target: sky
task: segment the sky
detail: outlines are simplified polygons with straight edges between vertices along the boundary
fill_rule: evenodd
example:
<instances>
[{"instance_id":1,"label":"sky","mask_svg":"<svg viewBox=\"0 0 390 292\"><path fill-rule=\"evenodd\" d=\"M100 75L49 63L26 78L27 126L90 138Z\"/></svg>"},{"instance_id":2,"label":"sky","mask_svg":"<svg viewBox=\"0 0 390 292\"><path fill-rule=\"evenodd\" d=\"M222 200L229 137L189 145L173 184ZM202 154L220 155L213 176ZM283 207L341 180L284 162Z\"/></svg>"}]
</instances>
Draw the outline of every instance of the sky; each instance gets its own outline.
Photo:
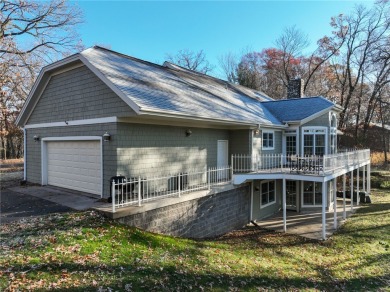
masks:
<instances>
[{"instance_id":1,"label":"sky","mask_svg":"<svg viewBox=\"0 0 390 292\"><path fill-rule=\"evenodd\" d=\"M331 33L330 21L331 17L340 14L348 14L359 4L370 6L374 2L369 0L363 1L243 1L92 1L81 0L76 2L83 12L85 21L80 27L79 32L85 46L103 45L120 52L138 58L160 64L164 62L167 54L174 54L180 50L185 49L196 51L203 50L210 63L216 66L212 75L222 77L222 73L218 67L218 57L225 53L232 52L238 54L245 50L260 50L275 46L275 40L282 32L284 28L294 25L308 35L309 40L314 48L316 41L320 38Z\"/></svg>"}]
</instances>

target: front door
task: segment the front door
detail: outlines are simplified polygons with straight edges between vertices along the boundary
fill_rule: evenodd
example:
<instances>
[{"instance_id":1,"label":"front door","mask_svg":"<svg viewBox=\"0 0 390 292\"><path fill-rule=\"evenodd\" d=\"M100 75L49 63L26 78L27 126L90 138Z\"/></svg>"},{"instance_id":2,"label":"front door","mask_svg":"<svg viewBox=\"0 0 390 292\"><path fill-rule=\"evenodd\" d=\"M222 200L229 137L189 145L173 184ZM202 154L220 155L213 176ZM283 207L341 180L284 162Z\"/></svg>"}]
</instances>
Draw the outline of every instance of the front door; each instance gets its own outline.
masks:
<instances>
[{"instance_id":1,"label":"front door","mask_svg":"<svg viewBox=\"0 0 390 292\"><path fill-rule=\"evenodd\" d=\"M297 197L298 191L298 181L288 180L286 180L286 208L289 210L293 210L297 211L297 205L298 195Z\"/></svg>"}]
</instances>

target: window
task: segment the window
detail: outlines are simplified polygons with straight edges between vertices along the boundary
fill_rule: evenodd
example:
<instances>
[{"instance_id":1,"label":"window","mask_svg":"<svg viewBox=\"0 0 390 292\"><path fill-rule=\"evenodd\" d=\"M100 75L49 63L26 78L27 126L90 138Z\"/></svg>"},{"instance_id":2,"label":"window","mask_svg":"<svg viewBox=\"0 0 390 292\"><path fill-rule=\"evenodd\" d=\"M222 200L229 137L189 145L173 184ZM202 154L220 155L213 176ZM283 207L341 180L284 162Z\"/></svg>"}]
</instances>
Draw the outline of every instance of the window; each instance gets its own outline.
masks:
<instances>
[{"instance_id":1,"label":"window","mask_svg":"<svg viewBox=\"0 0 390 292\"><path fill-rule=\"evenodd\" d=\"M306 206L321 206L322 202L322 183L316 182L304 181L303 188L303 205Z\"/></svg>"},{"instance_id":2,"label":"window","mask_svg":"<svg viewBox=\"0 0 390 292\"><path fill-rule=\"evenodd\" d=\"M262 141L263 139L262 146L263 144L263 149L268 150L273 150L274 148L274 132L272 131L263 131L262 134Z\"/></svg>"},{"instance_id":3,"label":"window","mask_svg":"<svg viewBox=\"0 0 390 292\"><path fill-rule=\"evenodd\" d=\"M261 190L260 194L261 198L260 202L261 202L260 208L263 208L274 203L275 203L276 199L275 198L275 181L265 181L261 183Z\"/></svg>"},{"instance_id":4,"label":"window","mask_svg":"<svg viewBox=\"0 0 390 292\"><path fill-rule=\"evenodd\" d=\"M286 138L286 155L288 156L292 155L296 155L297 154L296 149L296 135L287 135Z\"/></svg>"},{"instance_id":5,"label":"window","mask_svg":"<svg viewBox=\"0 0 390 292\"><path fill-rule=\"evenodd\" d=\"M326 154L326 132L327 134L326 128L320 127L317 127L313 128L309 128L303 129L303 154L306 155L315 155L322 156Z\"/></svg>"},{"instance_id":6,"label":"window","mask_svg":"<svg viewBox=\"0 0 390 292\"><path fill-rule=\"evenodd\" d=\"M330 132L330 148L331 154L333 154L337 152L337 119L335 115L333 114L331 115Z\"/></svg>"}]
</instances>

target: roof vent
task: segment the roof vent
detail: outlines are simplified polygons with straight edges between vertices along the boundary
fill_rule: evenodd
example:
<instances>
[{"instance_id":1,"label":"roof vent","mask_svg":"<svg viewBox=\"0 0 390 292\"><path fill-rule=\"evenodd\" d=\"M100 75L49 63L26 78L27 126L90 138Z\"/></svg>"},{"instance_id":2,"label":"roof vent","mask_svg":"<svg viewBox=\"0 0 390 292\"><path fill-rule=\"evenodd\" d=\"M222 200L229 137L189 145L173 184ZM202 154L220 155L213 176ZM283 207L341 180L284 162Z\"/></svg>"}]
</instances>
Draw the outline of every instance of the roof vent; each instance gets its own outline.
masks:
<instances>
[{"instance_id":1,"label":"roof vent","mask_svg":"<svg viewBox=\"0 0 390 292\"><path fill-rule=\"evenodd\" d=\"M290 79L288 83L287 90L287 99L296 98L300 98L304 96L304 80L300 78L296 78L298 79Z\"/></svg>"}]
</instances>

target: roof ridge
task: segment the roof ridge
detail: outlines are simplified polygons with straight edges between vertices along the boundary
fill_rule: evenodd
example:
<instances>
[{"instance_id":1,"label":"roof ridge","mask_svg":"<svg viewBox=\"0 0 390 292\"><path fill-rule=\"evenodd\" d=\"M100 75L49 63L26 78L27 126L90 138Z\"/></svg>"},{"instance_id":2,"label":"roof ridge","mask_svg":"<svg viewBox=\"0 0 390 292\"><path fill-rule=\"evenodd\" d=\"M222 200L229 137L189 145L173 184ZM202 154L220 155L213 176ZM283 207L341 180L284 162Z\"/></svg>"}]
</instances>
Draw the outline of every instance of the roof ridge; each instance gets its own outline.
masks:
<instances>
[{"instance_id":1,"label":"roof ridge","mask_svg":"<svg viewBox=\"0 0 390 292\"><path fill-rule=\"evenodd\" d=\"M322 96L311 96L309 97L293 98L288 98L276 100L264 101L263 101L264 103L273 102L281 102L297 100L302 100L316 98L320 98L325 100L331 102L331 101Z\"/></svg>"},{"instance_id":2,"label":"roof ridge","mask_svg":"<svg viewBox=\"0 0 390 292\"><path fill-rule=\"evenodd\" d=\"M109 49L96 45L92 47L94 48L104 50L109 52L135 61L154 66L155 67L167 70L175 70L180 72L184 72L188 74L195 75L202 77L209 78L218 82L229 85L232 87L236 87L245 89L254 92L256 92L268 98L272 98L271 97L264 93L264 92L246 87L239 84L232 83L228 81L203 73L193 70L189 69L168 61L164 61L163 65L162 65L141 59L128 55ZM174 65L174 67L173 67L165 66L165 62L166 63ZM260 102L264 102L263 101L256 99ZM254 97L248 96L249 98L253 98ZM179 67L177 68L173 68L175 67Z\"/></svg>"}]
</instances>

